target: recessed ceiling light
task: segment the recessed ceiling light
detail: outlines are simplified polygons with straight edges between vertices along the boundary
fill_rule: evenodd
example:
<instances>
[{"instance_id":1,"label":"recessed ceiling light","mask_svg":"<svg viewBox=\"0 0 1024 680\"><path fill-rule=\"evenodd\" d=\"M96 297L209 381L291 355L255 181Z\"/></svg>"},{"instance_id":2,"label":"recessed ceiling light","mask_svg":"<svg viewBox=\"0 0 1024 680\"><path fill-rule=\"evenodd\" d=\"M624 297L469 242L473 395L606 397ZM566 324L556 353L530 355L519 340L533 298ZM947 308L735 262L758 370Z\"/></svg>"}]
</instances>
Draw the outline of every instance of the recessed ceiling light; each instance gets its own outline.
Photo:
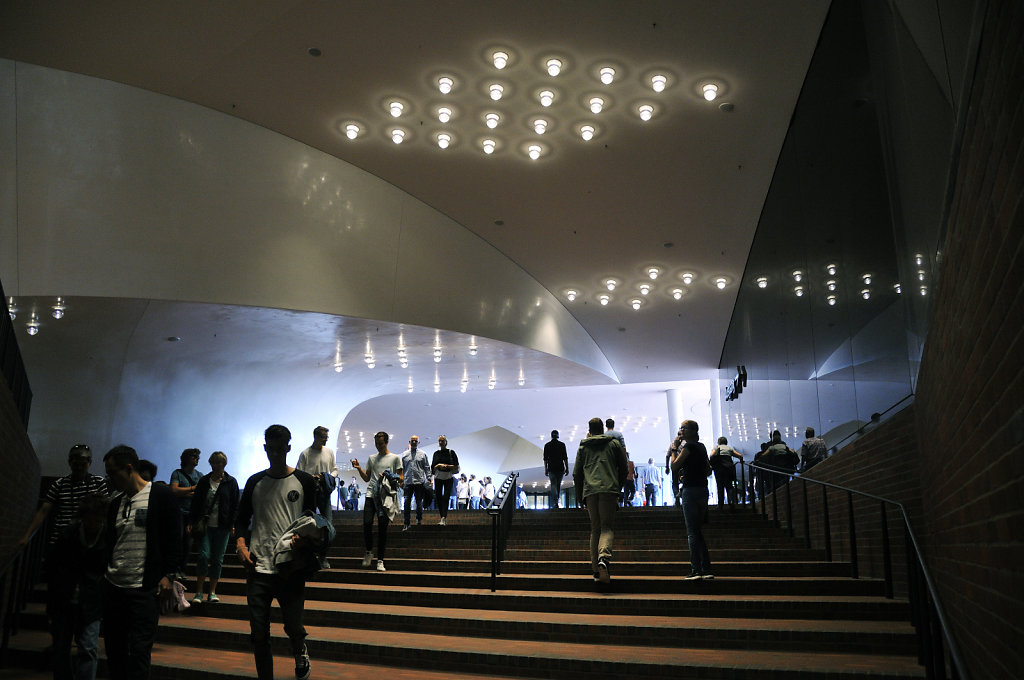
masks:
<instances>
[{"instance_id":1,"label":"recessed ceiling light","mask_svg":"<svg viewBox=\"0 0 1024 680\"><path fill-rule=\"evenodd\" d=\"M680 300L685 293L684 289L676 287L668 291L671 296L676 300Z\"/></svg>"},{"instance_id":2,"label":"recessed ceiling light","mask_svg":"<svg viewBox=\"0 0 1024 680\"><path fill-rule=\"evenodd\" d=\"M391 130L391 140L396 144L401 144L405 137L406 132L398 128Z\"/></svg>"},{"instance_id":3,"label":"recessed ceiling light","mask_svg":"<svg viewBox=\"0 0 1024 680\"><path fill-rule=\"evenodd\" d=\"M609 302L610 300L610 296L606 294L602 294L597 296L600 303L602 306L606 306Z\"/></svg>"},{"instance_id":4,"label":"recessed ceiling light","mask_svg":"<svg viewBox=\"0 0 1024 680\"><path fill-rule=\"evenodd\" d=\"M650 80L652 89L656 92L663 92L667 85L667 76L660 74L652 75Z\"/></svg>"},{"instance_id":5,"label":"recessed ceiling light","mask_svg":"<svg viewBox=\"0 0 1024 680\"><path fill-rule=\"evenodd\" d=\"M496 128L499 123L501 119L500 114L493 112L489 112L485 114L484 119L485 124L488 128L492 129Z\"/></svg>"},{"instance_id":6,"label":"recessed ceiling light","mask_svg":"<svg viewBox=\"0 0 1024 680\"><path fill-rule=\"evenodd\" d=\"M348 139L352 140L356 139L359 135L361 131L359 125L354 123L350 123L345 125L345 134Z\"/></svg>"},{"instance_id":7,"label":"recessed ceiling light","mask_svg":"<svg viewBox=\"0 0 1024 680\"><path fill-rule=\"evenodd\" d=\"M452 92L454 85L454 81L451 77L447 76L443 76L438 79L437 83L439 91L443 94L448 94Z\"/></svg>"},{"instance_id":8,"label":"recessed ceiling light","mask_svg":"<svg viewBox=\"0 0 1024 680\"><path fill-rule=\"evenodd\" d=\"M756 278L756 284L759 288L763 289L767 288L768 282L768 278L764 276Z\"/></svg>"},{"instance_id":9,"label":"recessed ceiling light","mask_svg":"<svg viewBox=\"0 0 1024 680\"><path fill-rule=\"evenodd\" d=\"M652 118L654 111L654 107L648 104L643 104L638 107L639 116L644 122L648 121Z\"/></svg>"},{"instance_id":10,"label":"recessed ceiling light","mask_svg":"<svg viewBox=\"0 0 1024 680\"><path fill-rule=\"evenodd\" d=\"M442 149L447 149L450 144L452 139L450 134L446 133L439 133L437 136L437 145Z\"/></svg>"},{"instance_id":11,"label":"recessed ceiling light","mask_svg":"<svg viewBox=\"0 0 1024 680\"><path fill-rule=\"evenodd\" d=\"M652 266L647 268L646 272L651 280L656 280L661 272L660 267Z\"/></svg>"},{"instance_id":12,"label":"recessed ceiling light","mask_svg":"<svg viewBox=\"0 0 1024 680\"><path fill-rule=\"evenodd\" d=\"M451 120L452 116L452 110L447 107L440 107L437 111L437 115L439 122L443 123L447 123Z\"/></svg>"},{"instance_id":13,"label":"recessed ceiling light","mask_svg":"<svg viewBox=\"0 0 1024 680\"><path fill-rule=\"evenodd\" d=\"M798 297L802 297L804 294L804 287L799 285L795 286L793 290L795 295Z\"/></svg>"},{"instance_id":14,"label":"recessed ceiling light","mask_svg":"<svg viewBox=\"0 0 1024 680\"><path fill-rule=\"evenodd\" d=\"M833 263L829 263L825 268L827 273L831 276L835 276L837 272L837 265Z\"/></svg>"},{"instance_id":15,"label":"recessed ceiling light","mask_svg":"<svg viewBox=\"0 0 1024 680\"><path fill-rule=\"evenodd\" d=\"M589 141L593 139L595 132L595 128L593 125L585 124L580 127L580 134L581 138L585 141Z\"/></svg>"},{"instance_id":16,"label":"recessed ceiling light","mask_svg":"<svg viewBox=\"0 0 1024 680\"><path fill-rule=\"evenodd\" d=\"M681 279L685 285L690 285L693 281L695 277L694 273L687 271L681 274Z\"/></svg>"},{"instance_id":17,"label":"recessed ceiling light","mask_svg":"<svg viewBox=\"0 0 1024 680\"><path fill-rule=\"evenodd\" d=\"M643 283L639 285L640 294L647 296L652 288L651 284Z\"/></svg>"},{"instance_id":18,"label":"recessed ceiling light","mask_svg":"<svg viewBox=\"0 0 1024 680\"><path fill-rule=\"evenodd\" d=\"M508 53L504 51L495 51L492 55L492 60L496 69L503 69L507 66L509 59Z\"/></svg>"},{"instance_id":19,"label":"recessed ceiling light","mask_svg":"<svg viewBox=\"0 0 1024 680\"><path fill-rule=\"evenodd\" d=\"M592 113L596 114L600 113L603 109L605 104L605 100L601 97L592 97L589 101L589 107Z\"/></svg>"},{"instance_id":20,"label":"recessed ceiling light","mask_svg":"<svg viewBox=\"0 0 1024 680\"><path fill-rule=\"evenodd\" d=\"M872 281L872 275L869 273L865 273L861 277L865 285L870 285Z\"/></svg>"},{"instance_id":21,"label":"recessed ceiling light","mask_svg":"<svg viewBox=\"0 0 1024 680\"><path fill-rule=\"evenodd\" d=\"M573 289L568 289L565 293L566 297L569 302L573 302L576 298L579 292Z\"/></svg>"},{"instance_id":22,"label":"recessed ceiling light","mask_svg":"<svg viewBox=\"0 0 1024 680\"><path fill-rule=\"evenodd\" d=\"M634 298L629 301L630 306L635 310L639 310L643 303L642 299Z\"/></svg>"},{"instance_id":23,"label":"recessed ceiling light","mask_svg":"<svg viewBox=\"0 0 1024 680\"><path fill-rule=\"evenodd\" d=\"M614 80L616 72L614 68L610 67L602 67L599 73L599 77L602 83L606 85L610 85Z\"/></svg>"},{"instance_id":24,"label":"recessed ceiling light","mask_svg":"<svg viewBox=\"0 0 1024 680\"><path fill-rule=\"evenodd\" d=\"M501 99L504 92L504 87L500 84L494 83L489 85L488 89L491 100L497 101Z\"/></svg>"},{"instance_id":25,"label":"recessed ceiling light","mask_svg":"<svg viewBox=\"0 0 1024 680\"><path fill-rule=\"evenodd\" d=\"M618 286L619 282L616 278L607 278L603 283L609 291L614 291L617 286Z\"/></svg>"},{"instance_id":26,"label":"recessed ceiling light","mask_svg":"<svg viewBox=\"0 0 1024 680\"><path fill-rule=\"evenodd\" d=\"M487 138L487 139L482 140L481 145L484 152L489 155L493 153L496 147L496 143L494 139Z\"/></svg>"},{"instance_id":27,"label":"recessed ceiling light","mask_svg":"<svg viewBox=\"0 0 1024 680\"><path fill-rule=\"evenodd\" d=\"M837 301L837 297L834 295L831 295L827 296L826 301L829 306L835 306L835 305Z\"/></svg>"},{"instance_id":28,"label":"recessed ceiling light","mask_svg":"<svg viewBox=\"0 0 1024 680\"><path fill-rule=\"evenodd\" d=\"M394 117L400 117L404 110L404 105L401 101L393 100L388 105L390 114Z\"/></svg>"},{"instance_id":29,"label":"recessed ceiling light","mask_svg":"<svg viewBox=\"0 0 1024 680\"><path fill-rule=\"evenodd\" d=\"M864 300L866 300L870 299L871 293L870 289L864 289L861 291L861 295Z\"/></svg>"},{"instance_id":30,"label":"recessed ceiling light","mask_svg":"<svg viewBox=\"0 0 1024 680\"><path fill-rule=\"evenodd\" d=\"M706 101L710 102L717 98L719 90L718 84L713 83L706 83L701 87L702 95Z\"/></svg>"},{"instance_id":31,"label":"recessed ceiling light","mask_svg":"<svg viewBox=\"0 0 1024 680\"><path fill-rule=\"evenodd\" d=\"M547 107L551 106L554 100L555 96L554 92L550 90L542 90L538 95L538 99L542 106Z\"/></svg>"},{"instance_id":32,"label":"recessed ceiling light","mask_svg":"<svg viewBox=\"0 0 1024 680\"><path fill-rule=\"evenodd\" d=\"M533 160L538 160L542 153L542 147L537 144L532 144L527 147L527 153L529 157Z\"/></svg>"},{"instance_id":33,"label":"recessed ceiling light","mask_svg":"<svg viewBox=\"0 0 1024 680\"><path fill-rule=\"evenodd\" d=\"M798 269L791 271L791 275L796 282L802 281L804 274L803 270Z\"/></svg>"},{"instance_id":34,"label":"recessed ceiling light","mask_svg":"<svg viewBox=\"0 0 1024 680\"><path fill-rule=\"evenodd\" d=\"M724 290L729 282L728 278L724 276L717 276L712 279L712 283L720 290Z\"/></svg>"},{"instance_id":35,"label":"recessed ceiling light","mask_svg":"<svg viewBox=\"0 0 1024 680\"><path fill-rule=\"evenodd\" d=\"M562 61L558 59L553 58L546 61L546 68L549 75L553 77L558 76L562 69L563 65Z\"/></svg>"},{"instance_id":36,"label":"recessed ceiling light","mask_svg":"<svg viewBox=\"0 0 1024 680\"><path fill-rule=\"evenodd\" d=\"M548 125L548 121L539 117L532 122L532 126L534 130L537 134L544 134L547 129Z\"/></svg>"}]
</instances>

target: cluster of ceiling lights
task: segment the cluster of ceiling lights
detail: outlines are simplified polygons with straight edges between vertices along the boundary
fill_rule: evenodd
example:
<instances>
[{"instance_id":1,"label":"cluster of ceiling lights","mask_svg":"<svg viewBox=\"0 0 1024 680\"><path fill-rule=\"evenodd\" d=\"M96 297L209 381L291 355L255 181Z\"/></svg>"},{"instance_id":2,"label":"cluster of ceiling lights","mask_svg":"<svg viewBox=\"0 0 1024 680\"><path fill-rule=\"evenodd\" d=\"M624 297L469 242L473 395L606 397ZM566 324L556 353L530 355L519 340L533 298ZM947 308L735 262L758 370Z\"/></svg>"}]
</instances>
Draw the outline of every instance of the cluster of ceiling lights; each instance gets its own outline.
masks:
<instances>
[{"instance_id":1,"label":"cluster of ceiling lights","mask_svg":"<svg viewBox=\"0 0 1024 680\"><path fill-rule=\"evenodd\" d=\"M647 416L639 416L635 418L630 415L626 415L621 419L614 415L610 417L616 422L617 428L624 432L629 431L636 433L643 427L659 427L664 419L660 416L652 419ZM589 435L585 427L581 428L580 423L575 423L569 427L561 428L553 428L559 431L561 439L566 441L573 442L580 433L580 429L584 430L582 439ZM549 433L542 433L537 435L538 442L547 441L550 435Z\"/></svg>"},{"instance_id":2,"label":"cluster of ceiling lights","mask_svg":"<svg viewBox=\"0 0 1024 680\"><path fill-rule=\"evenodd\" d=\"M823 269L821 284L825 294L824 300L830 306L835 306L839 299L840 288L839 267L836 263L828 263ZM800 298L808 294L809 283L808 272L803 269L797 268L788 273L793 283L792 292L794 296ZM877 285L876 276L870 272L863 272L857 279L858 297L864 300L871 300L873 293L873 285ZM914 257L919 292L921 296L927 295L926 274L924 267L924 256L918 252ZM764 274L755 278L754 283L760 289L768 289L770 282L770 278ZM902 285L899 281L891 285L893 292L897 294L902 294Z\"/></svg>"},{"instance_id":3,"label":"cluster of ceiling lights","mask_svg":"<svg viewBox=\"0 0 1024 680\"><path fill-rule=\"evenodd\" d=\"M746 413L735 413L725 415L724 421L726 436L731 439L735 439L737 443L745 443L751 441L751 429L753 433L753 441L758 442L766 441L774 430L779 430L783 437L784 441L788 441L802 438L803 434L797 425L790 426L786 425L780 427L778 421L762 420L753 416L748 424Z\"/></svg>"},{"instance_id":4,"label":"cluster of ceiling lights","mask_svg":"<svg viewBox=\"0 0 1024 680\"><path fill-rule=\"evenodd\" d=\"M700 278L694 270L685 270L680 272L666 283L662 277L666 273L662 267L652 265L642 268L647 278L629 285L624 284L622 278L614 277L607 277L601 280L602 289L592 297L602 306L607 306L614 300L616 291L621 294L627 305L634 310L640 310L649 300L658 287L657 280L662 279L661 285L664 294L677 301L681 300L688 292L692 284ZM732 281L730 277L718 273L707 278L707 282L719 290L725 290ZM573 303L582 296L578 288L569 288L563 291L566 300Z\"/></svg>"},{"instance_id":5,"label":"cluster of ceiling lights","mask_svg":"<svg viewBox=\"0 0 1024 680\"><path fill-rule=\"evenodd\" d=\"M494 131L522 123L535 138L525 140L514 149L535 161L551 153L551 130L567 130L586 143L606 133L608 128L598 118L617 104L613 88L627 81L626 68L609 60L586 69L594 84L574 93L563 76L577 68L568 57L558 54L545 54L532 61L508 47L495 47L486 53L487 66L494 69L494 75L474 84L450 72L434 74L433 85L440 96L440 101L418 105L409 98L398 96L386 97L381 103L381 111L387 121L381 130L396 146L409 142L423 122L412 123L419 111L427 111L436 124L425 137L439 149L446 150L464 141L488 156L508 147L507 136ZM661 94L679 85L679 79L668 70L638 71L643 94L627 105L638 121L647 122L666 111L666 103ZM725 92L722 81L698 80L693 85L693 96L712 103ZM515 79L503 76L519 67L532 65L541 81L531 89L518 86ZM369 134L368 124L352 119L341 122L340 127L347 140L357 140ZM504 109L510 102L520 105L525 101L535 112L524 117ZM569 125L561 124L560 117L573 118L577 121Z\"/></svg>"},{"instance_id":6,"label":"cluster of ceiling lights","mask_svg":"<svg viewBox=\"0 0 1024 680\"><path fill-rule=\"evenodd\" d=\"M29 336L34 336L38 334L40 330L40 318L35 308L34 304L32 309L29 313L25 322L26 330ZM63 297L57 296L53 304L49 306L50 315L56 320L63 319L67 308L67 304ZM15 297L8 297L7 302L7 311L12 322L16 320L20 311Z\"/></svg>"}]
</instances>

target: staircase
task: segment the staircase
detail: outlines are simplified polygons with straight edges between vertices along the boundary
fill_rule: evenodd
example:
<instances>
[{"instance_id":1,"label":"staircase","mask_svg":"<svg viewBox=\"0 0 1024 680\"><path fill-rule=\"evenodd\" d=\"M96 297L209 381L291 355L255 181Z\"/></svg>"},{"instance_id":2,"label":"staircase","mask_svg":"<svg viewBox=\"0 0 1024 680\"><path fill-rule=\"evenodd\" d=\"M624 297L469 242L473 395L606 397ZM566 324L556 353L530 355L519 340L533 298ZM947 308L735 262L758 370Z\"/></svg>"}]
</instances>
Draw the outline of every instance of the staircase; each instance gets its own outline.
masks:
<instances>
[{"instance_id":1,"label":"staircase","mask_svg":"<svg viewBox=\"0 0 1024 680\"><path fill-rule=\"evenodd\" d=\"M689 567L682 513L675 508L622 509L617 516L611 588L597 593L589 565L589 521L584 510L517 511L497 592L490 592L490 518L482 511L450 511L447 527L437 526L437 512L428 512L424 525L403 533L399 525L390 527L386 574L359 567L363 550L361 513L337 513L338 536L329 554L331 567L308 584L305 617L314 678L564 678L727 679L856 678L922 678L906 601L885 599L881 581L848 578L849 564L824 562L823 552L811 550L747 508L732 511L713 508L706 532L716 580L683 581ZM229 555L215 604L203 603L181 616L164 617L153 657L153 678L254 678L242 570ZM27 629L11 640L15 648L36 656L49 640L43 629L42 604L32 604ZM291 678L293 664L280 623L274 623L277 678Z\"/></svg>"}]
</instances>

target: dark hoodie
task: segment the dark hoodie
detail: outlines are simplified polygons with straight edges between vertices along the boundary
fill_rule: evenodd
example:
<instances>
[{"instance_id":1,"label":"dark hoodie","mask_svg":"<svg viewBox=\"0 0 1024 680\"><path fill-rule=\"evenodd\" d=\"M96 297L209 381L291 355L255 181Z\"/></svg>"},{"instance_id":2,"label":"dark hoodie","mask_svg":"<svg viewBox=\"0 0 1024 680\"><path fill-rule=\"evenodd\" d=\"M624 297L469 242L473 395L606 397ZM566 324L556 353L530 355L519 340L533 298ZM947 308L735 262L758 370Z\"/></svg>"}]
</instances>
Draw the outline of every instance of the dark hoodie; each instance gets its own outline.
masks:
<instances>
[{"instance_id":1,"label":"dark hoodie","mask_svg":"<svg viewBox=\"0 0 1024 680\"><path fill-rule=\"evenodd\" d=\"M619 494L628 474L627 457L625 450L616 438L605 434L588 436L581 441L576 457L573 474L577 498L584 499L596 493L606 493Z\"/></svg>"}]
</instances>

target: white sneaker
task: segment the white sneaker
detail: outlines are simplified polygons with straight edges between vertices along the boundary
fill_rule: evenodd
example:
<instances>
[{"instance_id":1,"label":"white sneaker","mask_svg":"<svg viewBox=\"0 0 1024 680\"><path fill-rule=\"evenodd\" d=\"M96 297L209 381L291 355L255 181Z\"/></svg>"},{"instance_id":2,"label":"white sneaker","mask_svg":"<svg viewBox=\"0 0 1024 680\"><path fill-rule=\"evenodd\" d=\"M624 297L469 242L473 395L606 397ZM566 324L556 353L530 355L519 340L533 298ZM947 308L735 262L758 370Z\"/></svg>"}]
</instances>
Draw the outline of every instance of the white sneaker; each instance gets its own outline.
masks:
<instances>
[{"instance_id":1,"label":"white sneaker","mask_svg":"<svg viewBox=\"0 0 1024 680\"><path fill-rule=\"evenodd\" d=\"M379 572L385 572L386 570L383 560L378 560L376 570Z\"/></svg>"},{"instance_id":2,"label":"white sneaker","mask_svg":"<svg viewBox=\"0 0 1024 680\"><path fill-rule=\"evenodd\" d=\"M364 555L362 562L362 568L366 568L370 566L372 560L372 556L371 552L367 551Z\"/></svg>"}]
</instances>

